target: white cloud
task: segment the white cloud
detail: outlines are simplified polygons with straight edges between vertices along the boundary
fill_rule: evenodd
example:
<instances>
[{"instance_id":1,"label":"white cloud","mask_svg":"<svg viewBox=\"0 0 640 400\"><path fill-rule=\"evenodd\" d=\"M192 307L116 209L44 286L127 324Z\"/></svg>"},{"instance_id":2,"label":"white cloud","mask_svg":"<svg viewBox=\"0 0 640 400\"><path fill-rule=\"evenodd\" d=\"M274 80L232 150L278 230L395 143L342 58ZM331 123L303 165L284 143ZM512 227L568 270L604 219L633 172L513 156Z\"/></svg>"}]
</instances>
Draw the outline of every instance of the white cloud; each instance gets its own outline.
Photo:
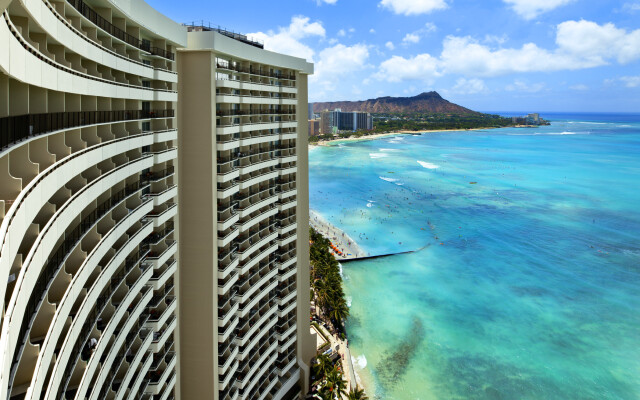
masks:
<instances>
[{"instance_id":1,"label":"white cloud","mask_svg":"<svg viewBox=\"0 0 640 400\"><path fill-rule=\"evenodd\" d=\"M495 35L485 35L484 40L482 40L486 43L490 43L488 44L494 43L498 45L502 45L507 42L508 38L506 35L499 36Z\"/></svg>"},{"instance_id":2,"label":"white cloud","mask_svg":"<svg viewBox=\"0 0 640 400\"><path fill-rule=\"evenodd\" d=\"M541 91L545 88L545 83L540 83L530 84L524 81L520 80L514 80L513 84L506 85L505 90L509 91L526 92L533 93Z\"/></svg>"},{"instance_id":3,"label":"white cloud","mask_svg":"<svg viewBox=\"0 0 640 400\"><path fill-rule=\"evenodd\" d=\"M626 86L630 88L640 87L640 76L624 76L626 77L621 77L620 80L625 83Z\"/></svg>"},{"instance_id":4,"label":"white cloud","mask_svg":"<svg viewBox=\"0 0 640 400\"><path fill-rule=\"evenodd\" d=\"M589 89L589 88L587 85L583 84L577 84L569 87L569 89L579 91L585 91Z\"/></svg>"},{"instance_id":5,"label":"white cloud","mask_svg":"<svg viewBox=\"0 0 640 400\"><path fill-rule=\"evenodd\" d=\"M390 41L389 41L385 43L385 47L390 50L394 50L395 48L394 44Z\"/></svg>"},{"instance_id":6,"label":"white cloud","mask_svg":"<svg viewBox=\"0 0 640 400\"><path fill-rule=\"evenodd\" d=\"M337 34L337 36L342 37L344 37L346 35L346 31L344 29L340 29Z\"/></svg>"},{"instance_id":7,"label":"white cloud","mask_svg":"<svg viewBox=\"0 0 640 400\"><path fill-rule=\"evenodd\" d=\"M319 53L317 62L315 64L315 72L310 78L313 83L326 87L335 86L338 77L357 71L363 70L366 66L369 56L369 48L363 44L356 44L352 46L346 46L342 44L338 44L324 49Z\"/></svg>"},{"instance_id":8,"label":"white cloud","mask_svg":"<svg viewBox=\"0 0 640 400\"><path fill-rule=\"evenodd\" d=\"M394 56L380 63L375 78L395 82L406 80L427 80L444 75L460 75L468 79L535 72L570 71L607 65L613 63L627 64L640 58L640 29L633 31L618 28L612 24L599 25L593 22L583 21L567 21L557 25L556 38L556 47L552 49L539 48L535 43L527 43L518 48L504 48L499 44L503 39L491 37L483 42L469 36L448 36L443 40L442 51L438 57L427 53L406 57ZM544 85L537 84L529 85L519 80L508 86L508 90L535 91L543 90ZM414 42L416 38L406 35L403 44ZM386 47L390 50L394 49L393 43L387 42ZM499 46L491 45L486 42L497 42Z\"/></svg>"},{"instance_id":9,"label":"white cloud","mask_svg":"<svg viewBox=\"0 0 640 400\"><path fill-rule=\"evenodd\" d=\"M437 26L434 24L430 22L427 22L424 28L420 30L421 32L428 33L434 32L437 30Z\"/></svg>"},{"instance_id":10,"label":"white cloud","mask_svg":"<svg viewBox=\"0 0 640 400\"><path fill-rule=\"evenodd\" d=\"M417 15L430 13L430 12L447 8L448 6L445 0L381 0L379 5L392 11L396 14L402 14L407 16L412 15Z\"/></svg>"},{"instance_id":11,"label":"white cloud","mask_svg":"<svg viewBox=\"0 0 640 400\"><path fill-rule=\"evenodd\" d=\"M640 29L630 32L610 24L599 25L593 22L583 20L579 21L567 21L557 25L556 40L557 48L553 50L542 49L533 43L524 44L521 48L491 48L470 37L462 37L448 36L443 43L443 49L440 59L446 72L477 76L494 76L512 73L569 70L574 70L606 65L613 60L623 64L640 59Z\"/></svg>"},{"instance_id":12,"label":"white cloud","mask_svg":"<svg viewBox=\"0 0 640 400\"><path fill-rule=\"evenodd\" d=\"M375 73L373 77L379 80L384 80L390 82L398 82L410 80L414 80L430 82L435 78L442 75L438 70L438 60L427 54L421 54L409 59L399 56L394 56L380 64L378 72Z\"/></svg>"},{"instance_id":13,"label":"white cloud","mask_svg":"<svg viewBox=\"0 0 640 400\"><path fill-rule=\"evenodd\" d=\"M437 29L436 24L430 23L426 23L424 27L415 31L411 33L407 33L403 39L402 42L403 45L416 44L420 42L422 36L436 31Z\"/></svg>"},{"instance_id":14,"label":"white cloud","mask_svg":"<svg viewBox=\"0 0 640 400\"><path fill-rule=\"evenodd\" d=\"M440 59L444 70L449 73L455 73L470 76L481 76L485 77L516 73L540 71L551 71L567 69L577 69L582 67L600 65L598 64L587 65L577 62L573 57L553 53L539 47L532 43L525 44L520 48L505 49L501 48L495 50L479 43L470 37L460 37L448 36L443 43L443 49Z\"/></svg>"},{"instance_id":15,"label":"white cloud","mask_svg":"<svg viewBox=\"0 0 640 400\"><path fill-rule=\"evenodd\" d=\"M419 43L421 37L416 34L412 33L409 33L405 35L405 36L402 40L403 44L408 44L412 43L414 44Z\"/></svg>"},{"instance_id":16,"label":"white cloud","mask_svg":"<svg viewBox=\"0 0 640 400\"><path fill-rule=\"evenodd\" d=\"M590 21L580 20L582 21L569 21L559 24L556 38L556 42L560 49L577 57L585 58L604 65L606 59L614 58L620 63L625 64L636 59L640 58L640 29L631 32L621 29L610 23L599 25Z\"/></svg>"},{"instance_id":17,"label":"white cloud","mask_svg":"<svg viewBox=\"0 0 640 400\"><path fill-rule=\"evenodd\" d=\"M320 5L325 4L329 4L333 5L337 3L337 0L317 0L317 4Z\"/></svg>"},{"instance_id":18,"label":"white cloud","mask_svg":"<svg viewBox=\"0 0 640 400\"><path fill-rule=\"evenodd\" d=\"M369 33L374 34L376 33L375 29L371 28L369 31Z\"/></svg>"},{"instance_id":19,"label":"white cloud","mask_svg":"<svg viewBox=\"0 0 640 400\"><path fill-rule=\"evenodd\" d=\"M470 79L460 78L456 80L456 83L452 90L454 92L462 94L471 94L484 93L489 91L486 85L482 80L476 78Z\"/></svg>"},{"instance_id":20,"label":"white cloud","mask_svg":"<svg viewBox=\"0 0 640 400\"><path fill-rule=\"evenodd\" d=\"M311 23L309 17L299 16L293 16L289 27L280 27L276 33L274 31L249 33L248 36L263 41L265 45L265 49L306 59L312 61L315 53L313 49L299 41L305 38L316 36L325 38L326 32L320 21Z\"/></svg>"},{"instance_id":21,"label":"white cloud","mask_svg":"<svg viewBox=\"0 0 640 400\"><path fill-rule=\"evenodd\" d=\"M630 12L640 11L640 2L636 2L634 3L625 3L623 6L623 10Z\"/></svg>"},{"instance_id":22,"label":"white cloud","mask_svg":"<svg viewBox=\"0 0 640 400\"><path fill-rule=\"evenodd\" d=\"M575 0L502 0L507 4L520 16L526 20L530 20L535 18L541 14L570 3Z\"/></svg>"}]
</instances>

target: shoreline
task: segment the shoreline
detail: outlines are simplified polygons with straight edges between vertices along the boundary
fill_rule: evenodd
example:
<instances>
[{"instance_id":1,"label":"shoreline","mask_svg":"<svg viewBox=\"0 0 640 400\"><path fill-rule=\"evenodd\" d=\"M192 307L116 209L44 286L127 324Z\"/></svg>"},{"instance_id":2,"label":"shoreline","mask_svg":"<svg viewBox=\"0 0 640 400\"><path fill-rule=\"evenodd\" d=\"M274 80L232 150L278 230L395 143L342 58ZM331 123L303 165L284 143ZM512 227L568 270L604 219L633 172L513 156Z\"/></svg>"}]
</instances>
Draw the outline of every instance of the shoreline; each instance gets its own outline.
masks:
<instances>
[{"instance_id":1,"label":"shoreline","mask_svg":"<svg viewBox=\"0 0 640 400\"><path fill-rule=\"evenodd\" d=\"M309 220L311 226L328 239L346 256L348 255L350 258L367 256L367 254L357 243L357 242L346 233L329 222L318 212L315 210L311 209L309 210L310 216ZM345 258L332 251L331 252L338 262Z\"/></svg>"},{"instance_id":2,"label":"shoreline","mask_svg":"<svg viewBox=\"0 0 640 400\"><path fill-rule=\"evenodd\" d=\"M349 390L360 386L370 398L375 398L375 392L370 371L366 370L366 365L363 369L351 352L348 340L343 340L327 331L324 327L320 326L320 328L329 339L330 344L333 349L338 346L344 373L344 377L347 382ZM338 247L347 250L346 254L351 253L351 256L359 257L367 255L361 247L346 233L328 221L316 210L310 209L310 226L312 227ZM336 254L330 250L339 263L343 258Z\"/></svg>"},{"instance_id":3,"label":"shoreline","mask_svg":"<svg viewBox=\"0 0 640 400\"><path fill-rule=\"evenodd\" d=\"M309 148L321 146L329 146L338 142L353 142L375 140L382 138L408 134L413 135L419 135L425 133L459 132L472 131L476 131L492 129L500 129L493 127L489 127L485 128L457 129L424 130L418 131L399 130L401 131L386 132L358 137L351 136L346 138L339 138L328 140L321 140L317 142L308 144Z\"/></svg>"}]
</instances>

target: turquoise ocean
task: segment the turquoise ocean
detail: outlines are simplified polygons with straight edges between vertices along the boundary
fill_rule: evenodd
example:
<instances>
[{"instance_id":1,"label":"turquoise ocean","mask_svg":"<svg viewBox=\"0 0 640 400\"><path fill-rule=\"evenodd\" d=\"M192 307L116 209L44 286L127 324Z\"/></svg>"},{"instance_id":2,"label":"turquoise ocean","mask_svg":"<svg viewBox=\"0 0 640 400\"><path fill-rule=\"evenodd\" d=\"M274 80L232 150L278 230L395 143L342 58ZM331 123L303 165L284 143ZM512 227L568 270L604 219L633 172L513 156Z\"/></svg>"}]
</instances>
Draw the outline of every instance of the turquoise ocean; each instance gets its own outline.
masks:
<instances>
[{"instance_id":1,"label":"turquoise ocean","mask_svg":"<svg viewBox=\"0 0 640 400\"><path fill-rule=\"evenodd\" d=\"M310 206L351 236L371 255L417 250L413 253L343 264L343 273L351 316L346 327L357 373L369 394L381 399L571 399L575 400L640 399L640 115L586 114L544 114L552 126L406 135L313 148L310 152Z\"/></svg>"}]
</instances>

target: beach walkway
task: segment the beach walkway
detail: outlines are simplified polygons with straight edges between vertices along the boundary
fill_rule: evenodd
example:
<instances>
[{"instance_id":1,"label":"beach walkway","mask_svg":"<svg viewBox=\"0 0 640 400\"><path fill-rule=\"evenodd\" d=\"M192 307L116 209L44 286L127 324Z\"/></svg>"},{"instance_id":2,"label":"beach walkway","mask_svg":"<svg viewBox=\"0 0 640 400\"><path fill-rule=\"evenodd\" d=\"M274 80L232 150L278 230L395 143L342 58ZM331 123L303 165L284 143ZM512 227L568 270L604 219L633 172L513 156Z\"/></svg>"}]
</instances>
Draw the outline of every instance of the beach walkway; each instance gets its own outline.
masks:
<instances>
[{"instance_id":1,"label":"beach walkway","mask_svg":"<svg viewBox=\"0 0 640 400\"><path fill-rule=\"evenodd\" d=\"M338 349L338 353L340 356L342 367L343 375L347 382L347 390L355 389L358 386L351 356L348 346L348 342L340 339L335 335L333 335L321 324L316 325L329 340L332 349ZM316 330L316 327L312 325L312 329Z\"/></svg>"}]
</instances>

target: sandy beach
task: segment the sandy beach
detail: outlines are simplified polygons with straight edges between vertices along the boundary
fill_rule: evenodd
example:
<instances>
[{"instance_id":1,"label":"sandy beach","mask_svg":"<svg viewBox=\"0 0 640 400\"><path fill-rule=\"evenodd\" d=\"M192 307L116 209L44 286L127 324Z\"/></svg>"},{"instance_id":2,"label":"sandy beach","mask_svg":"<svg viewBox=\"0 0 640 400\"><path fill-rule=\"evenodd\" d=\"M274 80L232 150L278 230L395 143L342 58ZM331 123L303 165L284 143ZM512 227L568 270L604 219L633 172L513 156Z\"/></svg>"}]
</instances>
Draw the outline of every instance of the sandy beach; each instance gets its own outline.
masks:
<instances>
[{"instance_id":1,"label":"sandy beach","mask_svg":"<svg viewBox=\"0 0 640 400\"><path fill-rule=\"evenodd\" d=\"M454 130L435 130L413 131L408 131L404 130L398 131L381 133L377 134L363 136L357 137L354 136L346 138L338 138L330 140L321 140L315 143L309 143L310 148L317 146L326 146L341 142L352 142L374 140L386 137L396 136L401 135L412 134L416 135L426 133L458 132L465 131L475 131L479 130L496 129L494 128L472 128L474 129Z\"/></svg>"},{"instance_id":2,"label":"sandy beach","mask_svg":"<svg viewBox=\"0 0 640 400\"><path fill-rule=\"evenodd\" d=\"M343 256L335 254L337 260L348 258L353 258L366 256L366 254L354 240L350 236L334 226L325 219L315 210L310 209L310 225L328 239L343 252Z\"/></svg>"}]
</instances>

